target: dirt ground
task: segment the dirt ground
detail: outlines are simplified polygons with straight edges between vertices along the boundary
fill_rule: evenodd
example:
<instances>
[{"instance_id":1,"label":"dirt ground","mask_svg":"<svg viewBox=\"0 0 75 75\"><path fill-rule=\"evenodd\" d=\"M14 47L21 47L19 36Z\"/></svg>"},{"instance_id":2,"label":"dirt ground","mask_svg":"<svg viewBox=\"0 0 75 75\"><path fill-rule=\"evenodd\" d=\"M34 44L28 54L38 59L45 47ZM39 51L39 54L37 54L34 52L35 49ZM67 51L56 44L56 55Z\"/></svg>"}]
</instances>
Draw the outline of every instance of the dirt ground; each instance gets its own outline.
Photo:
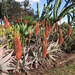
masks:
<instances>
[{"instance_id":1,"label":"dirt ground","mask_svg":"<svg viewBox=\"0 0 75 75\"><path fill-rule=\"evenodd\" d=\"M75 61L75 53L67 53L62 51L62 52L60 51L60 52L53 53L52 55L55 55L55 56L53 56L56 60L48 59L46 58L46 59L44 59L41 64L40 63L38 63L38 68L34 68L33 66L32 67L33 69L27 71L28 73L25 74L25 73L18 73L13 75L55 75L55 74L52 74L52 72L50 72L50 70L54 70L55 68L59 68L60 69L60 67L65 66L65 65L68 65L74 62L73 61ZM73 75L75 75L74 73ZM56 74L57 75L57 74ZM62 75L62 74L61 74ZM64 75L64 74L63 74Z\"/></svg>"},{"instance_id":2,"label":"dirt ground","mask_svg":"<svg viewBox=\"0 0 75 75\"><path fill-rule=\"evenodd\" d=\"M50 70L58 67L58 68L62 66L67 65L73 62L75 58L75 53L67 53L63 52L65 53L59 53L57 58L56 56L56 61L54 61L52 62L49 58L48 60L44 60L43 64L42 62L43 66L42 65L38 65L38 68L37 69L29 70L30 75L50 75L52 74L48 71ZM60 55L59 56L59 54L60 54Z\"/></svg>"}]
</instances>

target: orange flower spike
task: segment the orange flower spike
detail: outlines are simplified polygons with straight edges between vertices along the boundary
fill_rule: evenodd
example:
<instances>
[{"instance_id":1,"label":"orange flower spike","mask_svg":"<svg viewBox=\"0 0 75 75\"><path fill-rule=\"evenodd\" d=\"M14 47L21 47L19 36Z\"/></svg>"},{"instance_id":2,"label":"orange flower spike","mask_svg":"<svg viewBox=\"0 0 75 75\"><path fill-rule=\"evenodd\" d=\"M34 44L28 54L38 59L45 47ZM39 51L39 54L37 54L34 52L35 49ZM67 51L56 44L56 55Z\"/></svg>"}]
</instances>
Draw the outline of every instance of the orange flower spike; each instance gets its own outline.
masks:
<instances>
[{"instance_id":1,"label":"orange flower spike","mask_svg":"<svg viewBox=\"0 0 75 75\"><path fill-rule=\"evenodd\" d=\"M35 31L35 36L39 35L38 34L38 28L36 26Z\"/></svg>"},{"instance_id":2,"label":"orange flower spike","mask_svg":"<svg viewBox=\"0 0 75 75\"><path fill-rule=\"evenodd\" d=\"M42 49L43 52L42 54L44 59L46 56L46 51L47 53L45 41L43 41L43 49L42 47L43 51Z\"/></svg>"},{"instance_id":3,"label":"orange flower spike","mask_svg":"<svg viewBox=\"0 0 75 75\"><path fill-rule=\"evenodd\" d=\"M47 46L47 42L46 37L44 32L43 34L43 41L45 41L45 45Z\"/></svg>"},{"instance_id":4,"label":"orange flower spike","mask_svg":"<svg viewBox=\"0 0 75 75\"><path fill-rule=\"evenodd\" d=\"M29 28L29 35L31 38L31 30Z\"/></svg>"},{"instance_id":5,"label":"orange flower spike","mask_svg":"<svg viewBox=\"0 0 75 75\"><path fill-rule=\"evenodd\" d=\"M4 21L6 18L6 16L4 16Z\"/></svg>"},{"instance_id":6,"label":"orange flower spike","mask_svg":"<svg viewBox=\"0 0 75 75\"><path fill-rule=\"evenodd\" d=\"M64 21L63 24L63 28L65 24L65 23Z\"/></svg>"},{"instance_id":7,"label":"orange flower spike","mask_svg":"<svg viewBox=\"0 0 75 75\"><path fill-rule=\"evenodd\" d=\"M39 23L37 26L39 32Z\"/></svg>"},{"instance_id":8,"label":"orange flower spike","mask_svg":"<svg viewBox=\"0 0 75 75\"><path fill-rule=\"evenodd\" d=\"M17 61L19 61L21 59L22 53L20 41L16 32L14 30L14 50L16 57Z\"/></svg>"},{"instance_id":9,"label":"orange flower spike","mask_svg":"<svg viewBox=\"0 0 75 75\"><path fill-rule=\"evenodd\" d=\"M14 21L17 23L17 20Z\"/></svg>"},{"instance_id":10,"label":"orange flower spike","mask_svg":"<svg viewBox=\"0 0 75 75\"><path fill-rule=\"evenodd\" d=\"M37 25L37 21L35 21L35 27Z\"/></svg>"},{"instance_id":11,"label":"orange flower spike","mask_svg":"<svg viewBox=\"0 0 75 75\"><path fill-rule=\"evenodd\" d=\"M49 32L48 31L48 26L46 26L45 34L47 38Z\"/></svg>"},{"instance_id":12,"label":"orange flower spike","mask_svg":"<svg viewBox=\"0 0 75 75\"><path fill-rule=\"evenodd\" d=\"M24 22L26 25L27 22L25 18Z\"/></svg>"},{"instance_id":13,"label":"orange flower spike","mask_svg":"<svg viewBox=\"0 0 75 75\"><path fill-rule=\"evenodd\" d=\"M43 22L42 20L42 27L44 23Z\"/></svg>"},{"instance_id":14,"label":"orange flower spike","mask_svg":"<svg viewBox=\"0 0 75 75\"><path fill-rule=\"evenodd\" d=\"M9 20L5 19L4 22L5 29L7 29L8 21Z\"/></svg>"},{"instance_id":15,"label":"orange flower spike","mask_svg":"<svg viewBox=\"0 0 75 75\"><path fill-rule=\"evenodd\" d=\"M44 21L45 23L45 20Z\"/></svg>"},{"instance_id":16,"label":"orange flower spike","mask_svg":"<svg viewBox=\"0 0 75 75\"><path fill-rule=\"evenodd\" d=\"M56 30L58 30L58 22L56 22Z\"/></svg>"},{"instance_id":17,"label":"orange flower spike","mask_svg":"<svg viewBox=\"0 0 75 75\"><path fill-rule=\"evenodd\" d=\"M6 18L6 16L4 16L4 23L5 29L7 29L8 21Z\"/></svg>"},{"instance_id":18,"label":"orange flower spike","mask_svg":"<svg viewBox=\"0 0 75 75\"><path fill-rule=\"evenodd\" d=\"M60 30L59 37L59 44L61 45L63 40L62 31L63 30Z\"/></svg>"},{"instance_id":19,"label":"orange flower spike","mask_svg":"<svg viewBox=\"0 0 75 75\"><path fill-rule=\"evenodd\" d=\"M44 28L45 27L43 21L42 22L42 27Z\"/></svg>"},{"instance_id":20,"label":"orange flower spike","mask_svg":"<svg viewBox=\"0 0 75 75\"><path fill-rule=\"evenodd\" d=\"M68 25L68 36L70 36L71 32L71 28L69 24Z\"/></svg>"},{"instance_id":21,"label":"orange flower spike","mask_svg":"<svg viewBox=\"0 0 75 75\"><path fill-rule=\"evenodd\" d=\"M47 30L51 31L51 24L49 22L49 29Z\"/></svg>"},{"instance_id":22,"label":"orange flower spike","mask_svg":"<svg viewBox=\"0 0 75 75\"><path fill-rule=\"evenodd\" d=\"M8 21L7 27L8 25L8 29L10 24Z\"/></svg>"},{"instance_id":23,"label":"orange flower spike","mask_svg":"<svg viewBox=\"0 0 75 75\"><path fill-rule=\"evenodd\" d=\"M67 25L68 28L69 24L69 22Z\"/></svg>"},{"instance_id":24,"label":"orange flower spike","mask_svg":"<svg viewBox=\"0 0 75 75\"><path fill-rule=\"evenodd\" d=\"M39 23L40 25L40 20Z\"/></svg>"}]
</instances>

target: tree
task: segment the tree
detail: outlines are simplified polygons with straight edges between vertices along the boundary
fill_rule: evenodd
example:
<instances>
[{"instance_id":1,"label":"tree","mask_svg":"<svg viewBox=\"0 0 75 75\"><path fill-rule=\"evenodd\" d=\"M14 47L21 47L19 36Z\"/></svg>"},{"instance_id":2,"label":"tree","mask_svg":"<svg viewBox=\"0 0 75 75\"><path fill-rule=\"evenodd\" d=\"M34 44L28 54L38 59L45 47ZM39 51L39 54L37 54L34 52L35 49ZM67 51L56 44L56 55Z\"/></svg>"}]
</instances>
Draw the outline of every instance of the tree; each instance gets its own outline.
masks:
<instances>
[{"instance_id":1,"label":"tree","mask_svg":"<svg viewBox=\"0 0 75 75\"><path fill-rule=\"evenodd\" d=\"M8 14L8 18L10 22L13 21L21 16L21 11L19 10L20 8L20 2L16 2L15 0L7 0L8 6L9 9L7 10Z\"/></svg>"},{"instance_id":2,"label":"tree","mask_svg":"<svg viewBox=\"0 0 75 75\"><path fill-rule=\"evenodd\" d=\"M30 5L29 0L24 0L26 1L21 2L21 6L24 7L23 10L23 16L26 16L27 15L29 10L30 10L31 6L30 8L31 4Z\"/></svg>"},{"instance_id":3,"label":"tree","mask_svg":"<svg viewBox=\"0 0 75 75\"><path fill-rule=\"evenodd\" d=\"M75 3L74 0L69 0L65 3L64 7L61 9L61 12L59 12L59 10L61 6L61 4L63 2L63 0L55 0L55 4L54 5L51 5L52 0L47 0L47 5L45 6L45 4L44 5L43 11L41 17L40 17L40 20L41 20L45 18L46 19L47 17L51 17L52 16L53 17L53 20L54 22L53 23L54 23L59 20L60 17L61 17L61 20L67 14L68 11L70 11L73 7L75 7ZM69 2L72 1L72 3ZM52 13L54 14L52 15ZM72 11L73 12L73 10ZM53 0L54 1L54 0ZM51 5L51 6L50 5ZM74 9L75 9L75 8ZM51 11L50 10L51 10ZM59 13L59 14L58 14ZM50 16L49 16L50 15Z\"/></svg>"},{"instance_id":4,"label":"tree","mask_svg":"<svg viewBox=\"0 0 75 75\"><path fill-rule=\"evenodd\" d=\"M8 5L6 1L7 0L2 0L1 10L2 9L1 11L3 12L1 12L2 16L3 19L5 14L6 18L7 16L7 12L8 8L7 5Z\"/></svg>"},{"instance_id":5,"label":"tree","mask_svg":"<svg viewBox=\"0 0 75 75\"><path fill-rule=\"evenodd\" d=\"M2 13L1 15L2 9L1 8L2 4L1 2L0 5L0 18L2 18Z\"/></svg>"}]
</instances>

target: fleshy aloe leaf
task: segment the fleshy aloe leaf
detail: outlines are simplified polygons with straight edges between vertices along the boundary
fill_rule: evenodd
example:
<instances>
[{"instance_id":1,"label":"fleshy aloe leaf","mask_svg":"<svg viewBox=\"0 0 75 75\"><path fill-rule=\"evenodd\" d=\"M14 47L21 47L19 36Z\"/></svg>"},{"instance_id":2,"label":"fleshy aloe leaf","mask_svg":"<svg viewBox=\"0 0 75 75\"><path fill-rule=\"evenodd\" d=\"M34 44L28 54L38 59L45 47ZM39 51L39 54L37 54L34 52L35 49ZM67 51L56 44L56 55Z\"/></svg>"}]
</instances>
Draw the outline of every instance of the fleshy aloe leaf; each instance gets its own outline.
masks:
<instances>
[{"instance_id":1,"label":"fleshy aloe leaf","mask_svg":"<svg viewBox=\"0 0 75 75\"><path fill-rule=\"evenodd\" d=\"M4 70L2 71L11 70L15 69L17 68L10 66L12 67L7 66L1 70Z\"/></svg>"},{"instance_id":2,"label":"fleshy aloe leaf","mask_svg":"<svg viewBox=\"0 0 75 75\"><path fill-rule=\"evenodd\" d=\"M25 61L26 61L28 57L28 52L27 55L25 57Z\"/></svg>"},{"instance_id":3,"label":"fleshy aloe leaf","mask_svg":"<svg viewBox=\"0 0 75 75\"><path fill-rule=\"evenodd\" d=\"M2 63L6 62L11 56L13 52L13 50L11 53L2 59Z\"/></svg>"},{"instance_id":4,"label":"fleshy aloe leaf","mask_svg":"<svg viewBox=\"0 0 75 75\"><path fill-rule=\"evenodd\" d=\"M1 47L0 48L1 51L6 45L7 44L4 45Z\"/></svg>"},{"instance_id":5,"label":"fleshy aloe leaf","mask_svg":"<svg viewBox=\"0 0 75 75\"><path fill-rule=\"evenodd\" d=\"M9 74L3 73L0 75L11 75Z\"/></svg>"},{"instance_id":6,"label":"fleshy aloe leaf","mask_svg":"<svg viewBox=\"0 0 75 75\"><path fill-rule=\"evenodd\" d=\"M1 48L0 53L0 65L2 63L2 59L3 51Z\"/></svg>"},{"instance_id":7,"label":"fleshy aloe leaf","mask_svg":"<svg viewBox=\"0 0 75 75\"><path fill-rule=\"evenodd\" d=\"M54 46L55 47L57 47L59 39L58 39Z\"/></svg>"},{"instance_id":8,"label":"fleshy aloe leaf","mask_svg":"<svg viewBox=\"0 0 75 75\"><path fill-rule=\"evenodd\" d=\"M9 63L11 59L1 65L1 67L2 69L6 67Z\"/></svg>"}]
</instances>

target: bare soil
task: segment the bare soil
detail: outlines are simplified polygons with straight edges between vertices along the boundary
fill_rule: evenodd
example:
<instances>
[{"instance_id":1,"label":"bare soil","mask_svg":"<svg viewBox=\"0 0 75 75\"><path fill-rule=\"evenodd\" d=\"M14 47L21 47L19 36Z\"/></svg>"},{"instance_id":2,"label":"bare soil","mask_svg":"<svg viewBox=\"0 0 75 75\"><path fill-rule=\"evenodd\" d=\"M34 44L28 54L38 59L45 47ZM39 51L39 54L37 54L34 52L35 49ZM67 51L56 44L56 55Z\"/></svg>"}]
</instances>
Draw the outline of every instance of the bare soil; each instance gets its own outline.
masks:
<instances>
[{"instance_id":1,"label":"bare soil","mask_svg":"<svg viewBox=\"0 0 75 75\"><path fill-rule=\"evenodd\" d=\"M58 68L62 66L67 65L73 62L75 58L75 53L65 53L64 51L63 53L58 53L58 57L56 57L56 61L53 60L53 62L50 59L47 59L47 60L46 59L43 61L42 65L39 64L37 69L29 70L30 75L51 75L51 73L50 72L48 72L50 69L53 69L58 67ZM43 66L42 66L43 65Z\"/></svg>"}]
</instances>

